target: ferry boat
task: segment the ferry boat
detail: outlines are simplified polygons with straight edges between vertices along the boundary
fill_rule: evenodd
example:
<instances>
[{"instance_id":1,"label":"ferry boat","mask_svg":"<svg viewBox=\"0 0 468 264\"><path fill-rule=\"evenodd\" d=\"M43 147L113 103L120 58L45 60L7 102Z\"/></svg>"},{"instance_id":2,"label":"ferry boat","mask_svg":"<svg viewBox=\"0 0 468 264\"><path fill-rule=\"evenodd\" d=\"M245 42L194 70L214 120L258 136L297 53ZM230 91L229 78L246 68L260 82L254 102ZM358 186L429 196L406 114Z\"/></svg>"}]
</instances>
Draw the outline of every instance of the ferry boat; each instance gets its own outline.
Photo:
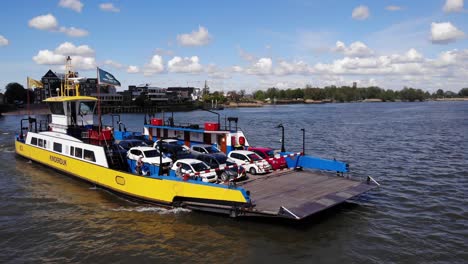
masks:
<instances>
[{"instance_id":1,"label":"ferry boat","mask_svg":"<svg viewBox=\"0 0 468 264\"><path fill-rule=\"evenodd\" d=\"M290 169L277 171L264 175L251 176L248 180L223 184L204 182L195 177L178 177L174 171L160 169L158 164L145 164L150 171L145 175L136 172L137 161L120 156L111 148L117 141L138 136L142 136L153 141L169 138L174 138L188 146L199 143L212 144L227 154L234 149L247 149L249 143L244 134L237 126L237 118L228 118L222 128L219 118L217 123L206 123L202 126L189 124L181 125L175 124L173 118L150 118L143 127L143 133L122 130L119 116L117 125L101 126L100 122L94 124L94 115L98 99L93 97L79 95L79 83L75 77L65 74L64 86L56 97L52 97L45 100L51 112L51 117L48 123L38 121L31 117L22 119L20 131L15 138L15 148L18 155L69 175L80 178L93 184L130 198L160 205L227 214L233 217L246 216L274 217L299 220L336 205L377 186L370 177L365 181L354 180L341 176L349 171L348 163L285 152L281 153L286 159ZM72 66L67 60L67 70Z\"/></svg>"}]
</instances>

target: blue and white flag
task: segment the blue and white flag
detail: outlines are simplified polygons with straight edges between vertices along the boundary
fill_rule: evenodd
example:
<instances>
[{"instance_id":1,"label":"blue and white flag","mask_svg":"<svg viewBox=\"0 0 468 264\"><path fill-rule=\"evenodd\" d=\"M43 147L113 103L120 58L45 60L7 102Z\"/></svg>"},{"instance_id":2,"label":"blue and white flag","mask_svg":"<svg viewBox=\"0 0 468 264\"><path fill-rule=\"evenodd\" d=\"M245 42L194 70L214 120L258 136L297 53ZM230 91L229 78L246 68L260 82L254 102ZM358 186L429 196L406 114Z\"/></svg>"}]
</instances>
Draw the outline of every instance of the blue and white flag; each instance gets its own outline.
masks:
<instances>
[{"instance_id":1,"label":"blue and white flag","mask_svg":"<svg viewBox=\"0 0 468 264\"><path fill-rule=\"evenodd\" d=\"M98 72L98 83L101 84L105 84L117 86L121 86L121 83L111 74L99 68L97 68Z\"/></svg>"}]
</instances>

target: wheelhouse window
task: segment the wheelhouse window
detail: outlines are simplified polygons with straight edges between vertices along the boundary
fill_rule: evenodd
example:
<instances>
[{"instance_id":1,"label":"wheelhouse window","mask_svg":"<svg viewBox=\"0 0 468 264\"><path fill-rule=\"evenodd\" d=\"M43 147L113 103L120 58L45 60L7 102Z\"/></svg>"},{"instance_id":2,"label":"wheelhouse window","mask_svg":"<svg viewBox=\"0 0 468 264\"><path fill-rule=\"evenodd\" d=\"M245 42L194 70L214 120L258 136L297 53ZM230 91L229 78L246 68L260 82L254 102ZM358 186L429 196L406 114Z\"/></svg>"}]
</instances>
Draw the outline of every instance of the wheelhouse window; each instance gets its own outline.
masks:
<instances>
[{"instance_id":1,"label":"wheelhouse window","mask_svg":"<svg viewBox=\"0 0 468 264\"><path fill-rule=\"evenodd\" d=\"M36 144L40 147L43 147L44 145L44 140L42 139L38 139L38 144Z\"/></svg>"},{"instance_id":2,"label":"wheelhouse window","mask_svg":"<svg viewBox=\"0 0 468 264\"><path fill-rule=\"evenodd\" d=\"M70 156L74 156L75 151L73 150L75 149L72 145L70 148Z\"/></svg>"},{"instance_id":3,"label":"wheelhouse window","mask_svg":"<svg viewBox=\"0 0 468 264\"><path fill-rule=\"evenodd\" d=\"M84 157L82 155L83 150L80 148L75 148L75 154L74 152L75 156L75 157L80 158Z\"/></svg>"},{"instance_id":4,"label":"wheelhouse window","mask_svg":"<svg viewBox=\"0 0 468 264\"><path fill-rule=\"evenodd\" d=\"M49 108L52 114L61 115L65 115L64 109L63 102L48 102Z\"/></svg>"},{"instance_id":5,"label":"wheelhouse window","mask_svg":"<svg viewBox=\"0 0 468 264\"><path fill-rule=\"evenodd\" d=\"M38 139L36 137L32 137L31 140L31 144L33 145L37 145L38 143Z\"/></svg>"},{"instance_id":6,"label":"wheelhouse window","mask_svg":"<svg viewBox=\"0 0 468 264\"><path fill-rule=\"evenodd\" d=\"M60 153L62 152L62 144L54 142L53 145L53 150Z\"/></svg>"},{"instance_id":7,"label":"wheelhouse window","mask_svg":"<svg viewBox=\"0 0 468 264\"><path fill-rule=\"evenodd\" d=\"M85 148L84 153L84 159L90 161L94 162L96 161L95 156L93 151L87 150Z\"/></svg>"},{"instance_id":8,"label":"wheelhouse window","mask_svg":"<svg viewBox=\"0 0 468 264\"><path fill-rule=\"evenodd\" d=\"M88 101L90 102L80 102L79 109L79 114L82 115L93 114L94 112L96 102L92 101Z\"/></svg>"}]
</instances>

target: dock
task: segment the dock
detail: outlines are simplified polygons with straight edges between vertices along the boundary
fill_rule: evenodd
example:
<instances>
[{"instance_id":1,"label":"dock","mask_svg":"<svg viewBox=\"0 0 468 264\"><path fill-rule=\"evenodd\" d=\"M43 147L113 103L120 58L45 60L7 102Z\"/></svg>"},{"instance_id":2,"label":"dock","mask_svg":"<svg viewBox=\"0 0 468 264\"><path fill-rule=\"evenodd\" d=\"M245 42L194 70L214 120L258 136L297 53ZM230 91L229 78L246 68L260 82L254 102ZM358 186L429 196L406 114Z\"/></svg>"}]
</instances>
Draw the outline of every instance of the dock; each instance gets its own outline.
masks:
<instances>
[{"instance_id":1,"label":"dock","mask_svg":"<svg viewBox=\"0 0 468 264\"><path fill-rule=\"evenodd\" d=\"M287 218L299 220L339 204L351 198L361 194L377 186L372 183L363 182L350 179L327 172L306 170L302 171L280 171L265 175L250 176L249 180L240 183L237 185L250 192L253 207L249 210L243 210L240 214L255 216L261 216Z\"/></svg>"}]
</instances>

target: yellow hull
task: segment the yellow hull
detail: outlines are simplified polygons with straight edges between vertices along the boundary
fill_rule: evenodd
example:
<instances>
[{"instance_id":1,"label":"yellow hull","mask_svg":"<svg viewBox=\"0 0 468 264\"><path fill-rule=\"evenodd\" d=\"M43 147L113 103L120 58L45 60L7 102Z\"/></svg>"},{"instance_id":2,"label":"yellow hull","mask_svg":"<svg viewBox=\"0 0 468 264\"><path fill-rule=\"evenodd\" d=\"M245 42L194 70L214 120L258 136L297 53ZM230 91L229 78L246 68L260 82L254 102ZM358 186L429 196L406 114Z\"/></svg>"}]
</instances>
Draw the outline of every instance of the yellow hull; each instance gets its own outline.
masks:
<instances>
[{"instance_id":1,"label":"yellow hull","mask_svg":"<svg viewBox=\"0 0 468 264\"><path fill-rule=\"evenodd\" d=\"M161 179L151 178L114 170L93 164L66 156L17 141L15 141L15 145L16 153L26 158L30 159L66 173L126 195L145 200L159 203L172 204L178 197L182 200L187 199L205 201L209 201L215 204L219 201L223 203L246 203L248 202L241 191L237 189L229 189L222 186L214 186L167 179Z\"/></svg>"}]
</instances>

